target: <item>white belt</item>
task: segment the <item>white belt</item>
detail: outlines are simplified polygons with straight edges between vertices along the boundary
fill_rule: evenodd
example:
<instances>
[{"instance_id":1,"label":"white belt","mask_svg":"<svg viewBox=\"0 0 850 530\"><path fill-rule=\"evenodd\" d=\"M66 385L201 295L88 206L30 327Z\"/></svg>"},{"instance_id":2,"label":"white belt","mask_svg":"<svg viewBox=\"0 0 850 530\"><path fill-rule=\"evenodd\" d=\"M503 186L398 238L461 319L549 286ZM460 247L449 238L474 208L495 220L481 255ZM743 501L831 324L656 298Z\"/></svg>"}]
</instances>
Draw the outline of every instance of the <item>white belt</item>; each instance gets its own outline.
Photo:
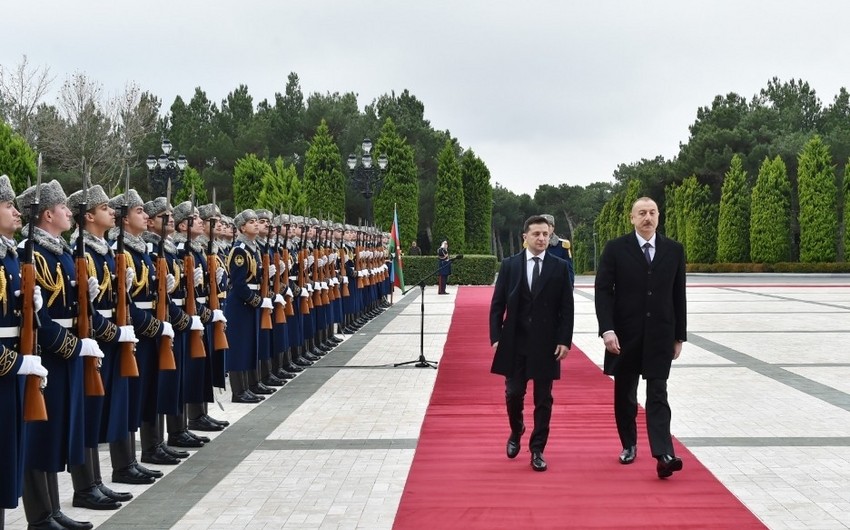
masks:
<instances>
[{"instance_id":1,"label":"white belt","mask_svg":"<svg viewBox=\"0 0 850 530\"><path fill-rule=\"evenodd\" d=\"M145 309L152 310L154 306L154 302L152 301L143 301L139 302L134 302L134 304L137 308L141 309Z\"/></svg>"},{"instance_id":2,"label":"white belt","mask_svg":"<svg viewBox=\"0 0 850 530\"><path fill-rule=\"evenodd\" d=\"M202 304L207 302L207 298L205 297L197 297L196 300L197 303L201 303Z\"/></svg>"},{"instance_id":3,"label":"white belt","mask_svg":"<svg viewBox=\"0 0 850 530\"><path fill-rule=\"evenodd\" d=\"M74 325L74 319L72 318L62 318L60 319L52 319L53 322L67 329L71 329Z\"/></svg>"},{"instance_id":4,"label":"white belt","mask_svg":"<svg viewBox=\"0 0 850 530\"><path fill-rule=\"evenodd\" d=\"M97 312L101 314L103 317L107 318L111 318L113 315L113 310L111 309L98 309Z\"/></svg>"},{"instance_id":5,"label":"white belt","mask_svg":"<svg viewBox=\"0 0 850 530\"><path fill-rule=\"evenodd\" d=\"M14 338L19 336L19 327L0 327L0 338Z\"/></svg>"},{"instance_id":6,"label":"white belt","mask_svg":"<svg viewBox=\"0 0 850 530\"><path fill-rule=\"evenodd\" d=\"M247 287L251 290L259 290L259 285L257 284L247 284Z\"/></svg>"},{"instance_id":7,"label":"white belt","mask_svg":"<svg viewBox=\"0 0 850 530\"><path fill-rule=\"evenodd\" d=\"M185 301L183 300L185 299L173 299L171 300L176 306L180 307L184 306Z\"/></svg>"}]
</instances>

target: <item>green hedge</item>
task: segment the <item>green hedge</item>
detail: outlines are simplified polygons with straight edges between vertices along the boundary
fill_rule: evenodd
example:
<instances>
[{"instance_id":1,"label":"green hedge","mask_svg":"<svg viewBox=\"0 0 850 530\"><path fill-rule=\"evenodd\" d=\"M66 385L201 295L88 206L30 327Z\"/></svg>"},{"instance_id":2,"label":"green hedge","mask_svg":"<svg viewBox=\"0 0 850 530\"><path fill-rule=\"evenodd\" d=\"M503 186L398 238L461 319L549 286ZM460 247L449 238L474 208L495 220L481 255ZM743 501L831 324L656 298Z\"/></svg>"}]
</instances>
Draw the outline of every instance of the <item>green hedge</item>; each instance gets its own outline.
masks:
<instances>
[{"instance_id":1,"label":"green hedge","mask_svg":"<svg viewBox=\"0 0 850 530\"><path fill-rule=\"evenodd\" d=\"M494 255L464 255L463 259L452 262L452 273L448 279L450 285L491 285L494 281L498 267L498 263ZM426 276L435 273L438 267L438 258L434 256L403 256L403 270L405 282L408 288ZM435 275L425 280L427 285L437 285L437 276Z\"/></svg>"},{"instance_id":2,"label":"green hedge","mask_svg":"<svg viewBox=\"0 0 850 530\"><path fill-rule=\"evenodd\" d=\"M801 263L797 262L779 262L777 263L714 263L710 264L700 263L693 263L687 264L687 272L702 273L755 273L766 272L789 273L850 273L850 262Z\"/></svg>"}]
</instances>

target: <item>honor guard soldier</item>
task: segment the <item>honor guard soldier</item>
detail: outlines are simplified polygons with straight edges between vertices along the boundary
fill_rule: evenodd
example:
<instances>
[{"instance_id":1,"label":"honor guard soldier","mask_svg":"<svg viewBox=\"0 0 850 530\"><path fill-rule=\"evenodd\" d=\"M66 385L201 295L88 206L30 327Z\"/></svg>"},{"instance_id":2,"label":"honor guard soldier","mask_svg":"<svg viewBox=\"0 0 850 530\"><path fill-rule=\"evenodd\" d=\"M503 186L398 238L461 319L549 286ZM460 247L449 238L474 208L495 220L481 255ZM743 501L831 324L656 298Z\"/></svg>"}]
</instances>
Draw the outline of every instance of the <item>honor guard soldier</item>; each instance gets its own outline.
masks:
<instances>
[{"instance_id":1,"label":"honor guard soldier","mask_svg":"<svg viewBox=\"0 0 850 530\"><path fill-rule=\"evenodd\" d=\"M571 251L571 244L569 240L560 238L554 231L555 225L554 216L550 214L542 214L541 216L545 218L552 227L552 232L547 250L548 253L567 261L568 265L570 280L570 285L574 287L574 279L575 275Z\"/></svg>"},{"instance_id":2,"label":"honor guard soldier","mask_svg":"<svg viewBox=\"0 0 850 530\"><path fill-rule=\"evenodd\" d=\"M68 197L68 206L71 211L85 209L82 219L83 226L78 226L73 242L75 252L81 229L88 280L90 284L89 301L92 308L93 332L104 355L100 373L104 389L104 396L85 395L85 437L86 457L84 465L70 467L74 491L73 506L101 510L119 509L120 501L132 500L132 494L125 492L115 492L103 484L100 470L98 448L100 442L110 443L115 454L113 460L120 461L129 433L127 418L129 393L128 378L122 375L119 343L137 343L132 325L117 326L113 321L116 289L128 289L128 283L132 284L132 270L128 268L124 278L114 278L113 273L116 269L114 255L103 235L115 225L115 212L108 204L109 198L99 184L84 190L77 191Z\"/></svg>"},{"instance_id":3,"label":"honor guard soldier","mask_svg":"<svg viewBox=\"0 0 850 530\"><path fill-rule=\"evenodd\" d=\"M32 405L24 402L24 388L27 383L27 375L37 376L40 380L30 384L40 385L46 382L48 371L44 368L38 355L24 355L19 352L19 335L21 323L21 306L16 294L21 292L20 268L14 235L21 226L21 216L14 204L15 194L7 175L1 175L0 180L0 402L4 403L0 411L0 421L4 427L0 433L0 468L4 469L0 477L0 529L5 526L4 510L17 508L22 491L26 440L24 436L24 408ZM34 308L37 313L43 303L40 288L36 286L32 295Z\"/></svg>"},{"instance_id":4,"label":"honor guard soldier","mask_svg":"<svg viewBox=\"0 0 850 530\"><path fill-rule=\"evenodd\" d=\"M260 338L260 309L273 310L272 299L260 297L260 282L262 278L260 267L260 252L255 240L259 232L259 223L256 213L249 209L238 214L235 219L235 226L239 232L227 261L227 267L230 283L225 309L227 319L230 324L227 328L227 335L230 346L226 362L229 375L233 403L257 403L264 398L253 393L248 387L248 372L257 370L257 354Z\"/></svg>"},{"instance_id":5,"label":"honor guard soldier","mask_svg":"<svg viewBox=\"0 0 850 530\"><path fill-rule=\"evenodd\" d=\"M38 314L39 320L38 341L44 366L51 373L50 382L44 393L47 410L47 421L27 423L26 435L29 439L25 467L23 499L27 521L32 528L57 528L57 524L67 528L92 528L91 523L74 521L61 512L57 472L85 464L85 443L83 357L103 358L103 354L94 338L76 336L73 331L77 309L77 289L88 287L76 285L74 259L68 245L62 238L62 233L71 229L71 213L66 204L67 198L60 184L54 181L30 187L17 197L19 208L28 208L33 202L38 204L32 232L33 258L36 281L46 299Z\"/></svg>"},{"instance_id":6,"label":"honor guard soldier","mask_svg":"<svg viewBox=\"0 0 850 530\"><path fill-rule=\"evenodd\" d=\"M284 296L287 286L288 264L283 261L283 253L281 249L285 242L285 237L283 225L283 216L278 215L272 219L271 228L268 239L269 245L270 264L276 265L274 273L270 275L270 297L275 308L272 318L273 327L271 337L271 358L261 381L265 386L276 387L284 386L288 380L295 375L286 371L282 368L286 364L285 353L289 346L288 319L286 315L286 300Z\"/></svg>"},{"instance_id":7,"label":"honor guard soldier","mask_svg":"<svg viewBox=\"0 0 850 530\"><path fill-rule=\"evenodd\" d=\"M286 371L298 374L313 363L301 357L304 350L304 321L306 317L305 311L309 312L309 303L304 300L310 295L303 286L302 262L306 251L302 252L303 242L303 228L304 218L300 216L290 216L289 237L287 243L287 249L292 262L289 268L289 289L292 293L293 313L288 322L289 340L289 364L285 366Z\"/></svg>"},{"instance_id":8,"label":"honor guard soldier","mask_svg":"<svg viewBox=\"0 0 850 530\"><path fill-rule=\"evenodd\" d=\"M269 297L274 303L274 298L271 294L270 280L276 272L277 265L273 263L269 239L271 233L272 213L266 209L256 209L254 211L258 218L259 232L255 241L260 254L260 260L258 264L262 292L264 288ZM258 358L256 371L248 371L248 384L251 392L260 396L274 393L276 389L272 386L266 385L264 381L271 382L270 375L272 352L272 342L273 322L270 329L265 329L261 326L257 353ZM265 264L268 268L264 269Z\"/></svg>"}]
</instances>

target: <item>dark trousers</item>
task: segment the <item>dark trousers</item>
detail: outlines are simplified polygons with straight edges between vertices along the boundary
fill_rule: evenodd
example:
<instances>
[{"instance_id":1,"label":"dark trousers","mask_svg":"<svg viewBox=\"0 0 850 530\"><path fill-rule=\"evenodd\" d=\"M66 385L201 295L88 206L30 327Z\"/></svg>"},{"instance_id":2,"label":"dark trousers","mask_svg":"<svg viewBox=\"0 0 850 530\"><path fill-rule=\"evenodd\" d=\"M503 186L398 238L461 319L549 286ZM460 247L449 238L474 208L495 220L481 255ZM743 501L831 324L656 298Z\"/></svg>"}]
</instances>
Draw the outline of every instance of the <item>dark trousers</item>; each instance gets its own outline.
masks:
<instances>
[{"instance_id":1,"label":"dark trousers","mask_svg":"<svg viewBox=\"0 0 850 530\"><path fill-rule=\"evenodd\" d=\"M670 432L671 412L667 398L667 379L647 379L646 398L646 417L647 431L652 455L657 457L665 454L675 456ZM623 374L614 376L614 403L616 423L622 446L626 448L637 444L637 436L636 419L638 406L637 399L637 391L640 374Z\"/></svg>"},{"instance_id":2,"label":"dark trousers","mask_svg":"<svg viewBox=\"0 0 850 530\"><path fill-rule=\"evenodd\" d=\"M442 294L446 293L447 280L448 276L446 275L439 275L438 278L438 294Z\"/></svg>"},{"instance_id":3,"label":"dark trousers","mask_svg":"<svg viewBox=\"0 0 850 530\"><path fill-rule=\"evenodd\" d=\"M529 442L529 450L542 452L545 448L548 439L553 402L552 391L553 380L534 379L534 427ZM506 386L505 395L509 422L512 433L518 436L522 433L524 426L523 416L524 402L528 380L525 367L526 357L522 355L516 355L514 374L510 377L506 377Z\"/></svg>"}]
</instances>

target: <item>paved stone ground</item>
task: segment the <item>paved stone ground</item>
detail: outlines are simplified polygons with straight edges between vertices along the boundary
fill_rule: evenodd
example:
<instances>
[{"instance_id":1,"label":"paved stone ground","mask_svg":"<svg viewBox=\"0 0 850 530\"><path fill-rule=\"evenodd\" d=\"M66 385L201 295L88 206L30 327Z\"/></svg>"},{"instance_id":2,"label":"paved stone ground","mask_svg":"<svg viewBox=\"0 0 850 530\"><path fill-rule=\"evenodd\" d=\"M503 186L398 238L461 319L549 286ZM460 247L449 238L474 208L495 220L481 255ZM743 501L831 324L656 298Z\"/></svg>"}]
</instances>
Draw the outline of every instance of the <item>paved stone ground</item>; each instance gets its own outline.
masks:
<instances>
[{"instance_id":1,"label":"paved stone ground","mask_svg":"<svg viewBox=\"0 0 850 530\"><path fill-rule=\"evenodd\" d=\"M104 528L213 528L390 529L412 460L420 427L436 376L436 370L392 364L418 359L420 306L417 289L372 322L261 405L233 405L223 396L221 409L211 406L211 414L234 423L179 466L162 469L167 475L152 486L126 486L138 497L116 512L95 512L72 508L69 475L60 475L64 511L75 518L89 520ZM674 367L669 384L674 434L770 528L850 528L850 351L850 276L690 275L689 280L689 340ZM439 362L454 306L454 293L439 297L431 287L426 290L425 357ZM575 344L601 365L601 341L596 335L591 277L577 278ZM22 508L7 513L7 528L25 528ZM103 471L109 485L109 458L105 448L101 453Z\"/></svg>"}]
</instances>

